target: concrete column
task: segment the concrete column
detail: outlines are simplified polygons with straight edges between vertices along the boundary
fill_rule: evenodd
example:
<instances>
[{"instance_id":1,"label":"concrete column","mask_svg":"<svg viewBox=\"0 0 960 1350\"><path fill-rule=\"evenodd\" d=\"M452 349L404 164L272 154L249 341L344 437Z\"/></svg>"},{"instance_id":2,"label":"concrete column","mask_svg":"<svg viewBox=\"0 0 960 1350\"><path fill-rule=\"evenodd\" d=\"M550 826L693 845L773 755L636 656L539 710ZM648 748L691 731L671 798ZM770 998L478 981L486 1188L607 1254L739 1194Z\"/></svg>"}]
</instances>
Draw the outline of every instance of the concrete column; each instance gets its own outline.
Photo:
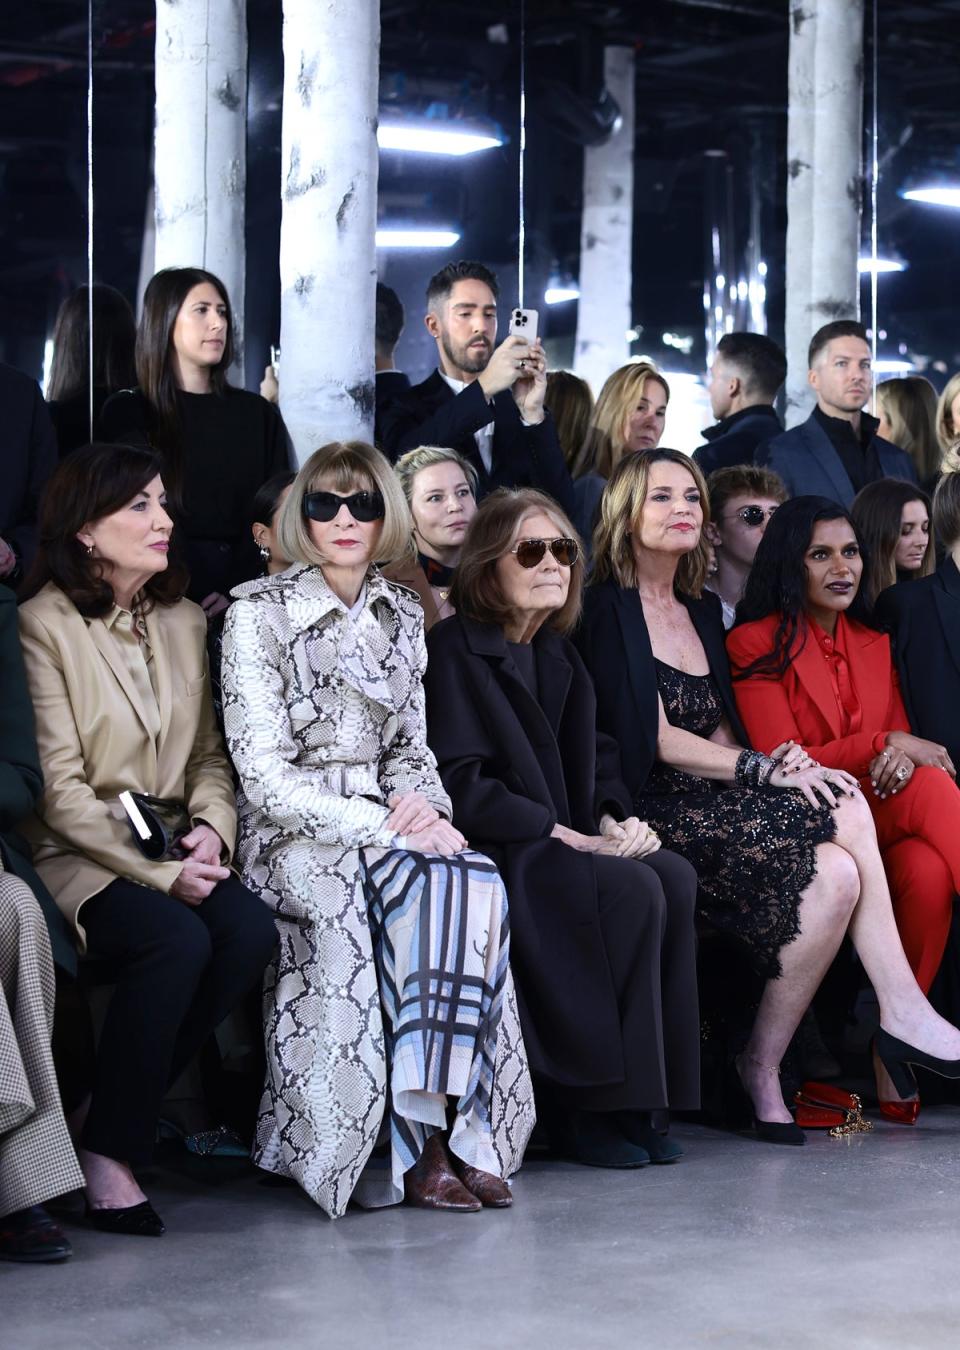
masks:
<instances>
[{"instance_id":1,"label":"concrete column","mask_svg":"<svg viewBox=\"0 0 960 1350\"><path fill-rule=\"evenodd\" d=\"M376 133L378 98L380 21L378 0L283 0L283 58L282 213L280 252L281 306L280 406L300 462L321 445L334 439L372 438L374 407L374 330L376 270L375 238L378 168Z\"/></svg>"},{"instance_id":2,"label":"concrete column","mask_svg":"<svg viewBox=\"0 0 960 1350\"><path fill-rule=\"evenodd\" d=\"M236 359L230 375L237 383L243 383L243 332L245 256L244 218L247 63L246 0L158 0L155 61L156 106L155 168L156 269L172 266L202 266L220 277L227 289L233 310Z\"/></svg>"},{"instance_id":3,"label":"concrete column","mask_svg":"<svg viewBox=\"0 0 960 1350\"><path fill-rule=\"evenodd\" d=\"M632 327L633 190L635 57L632 48L608 47L605 53L605 83L621 110L622 124L605 145L585 148L578 314L574 364L576 372L588 381L596 395L609 375L629 358L628 330Z\"/></svg>"}]
</instances>

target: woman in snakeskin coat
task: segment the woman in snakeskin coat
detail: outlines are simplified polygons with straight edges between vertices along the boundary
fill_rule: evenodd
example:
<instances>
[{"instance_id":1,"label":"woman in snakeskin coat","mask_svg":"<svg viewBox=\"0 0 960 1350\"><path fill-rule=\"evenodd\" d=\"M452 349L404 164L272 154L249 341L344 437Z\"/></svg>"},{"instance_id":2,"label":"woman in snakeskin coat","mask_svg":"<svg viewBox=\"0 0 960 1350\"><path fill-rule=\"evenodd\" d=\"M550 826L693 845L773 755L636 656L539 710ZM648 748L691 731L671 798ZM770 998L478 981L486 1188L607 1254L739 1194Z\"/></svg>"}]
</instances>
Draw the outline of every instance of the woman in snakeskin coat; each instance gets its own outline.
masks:
<instances>
[{"instance_id":1,"label":"woman in snakeskin coat","mask_svg":"<svg viewBox=\"0 0 960 1350\"><path fill-rule=\"evenodd\" d=\"M422 612L414 594L383 579L372 559L396 560L408 545L411 524L402 493L386 460L371 447L356 442L323 446L299 470L278 524L281 551L297 561L285 573L236 587L225 625L222 679L226 736L241 781L239 859L247 884L274 910L280 934L279 954L266 979L264 1001L268 1068L255 1149L258 1166L295 1179L330 1216L342 1215L351 1197L370 1207L402 1200L425 1207L467 1210L511 1203L504 1179L518 1168L533 1122L532 1095L508 965L508 919L503 885L491 861L471 851L449 820L451 808L426 741L422 676L426 662Z\"/></svg>"}]
</instances>

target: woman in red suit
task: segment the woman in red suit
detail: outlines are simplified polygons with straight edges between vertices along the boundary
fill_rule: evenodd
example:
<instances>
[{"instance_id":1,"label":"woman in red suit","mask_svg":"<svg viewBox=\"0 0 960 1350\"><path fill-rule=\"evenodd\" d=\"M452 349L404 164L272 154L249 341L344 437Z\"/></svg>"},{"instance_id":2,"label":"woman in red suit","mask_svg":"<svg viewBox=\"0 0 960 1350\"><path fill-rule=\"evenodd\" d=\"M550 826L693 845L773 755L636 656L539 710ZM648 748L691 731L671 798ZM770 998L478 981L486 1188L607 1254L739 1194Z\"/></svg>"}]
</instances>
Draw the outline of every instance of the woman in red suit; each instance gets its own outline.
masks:
<instances>
[{"instance_id":1,"label":"woman in red suit","mask_svg":"<svg viewBox=\"0 0 960 1350\"><path fill-rule=\"evenodd\" d=\"M755 748L765 751L792 739L823 764L856 775L870 804L904 949L922 991L927 992L941 961L949 929L954 894L960 890L960 798L955 769L945 747L912 735L897 681L888 637L872 628L862 594L866 561L857 532L847 511L824 497L794 497L778 509L762 539L728 643L738 711ZM878 1085L886 1116L913 1123L919 1104L898 1102L878 1065Z\"/></svg>"}]
</instances>

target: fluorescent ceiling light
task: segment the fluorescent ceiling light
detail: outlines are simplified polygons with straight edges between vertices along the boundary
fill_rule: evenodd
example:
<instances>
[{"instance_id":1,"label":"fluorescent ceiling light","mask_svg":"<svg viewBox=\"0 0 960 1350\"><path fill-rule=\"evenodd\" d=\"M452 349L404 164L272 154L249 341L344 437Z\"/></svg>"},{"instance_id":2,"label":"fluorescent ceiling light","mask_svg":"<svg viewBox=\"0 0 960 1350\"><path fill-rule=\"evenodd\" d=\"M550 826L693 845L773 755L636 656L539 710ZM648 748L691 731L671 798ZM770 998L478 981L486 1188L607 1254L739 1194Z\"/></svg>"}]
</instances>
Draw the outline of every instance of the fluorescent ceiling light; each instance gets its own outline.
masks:
<instances>
[{"instance_id":1,"label":"fluorescent ceiling light","mask_svg":"<svg viewBox=\"0 0 960 1350\"><path fill-rule=\"evenodd\" d=\"M906 269L907 264L899 259L877 257L876 263L876 274L901 272ZM858 272L870 274L874 272L874 261L872 256L858 257Z\"/></svg>"},{"instance_id":2,"label":"fluorescent ceiling light","mask_svg":"<svg viewBox=\"0 0 960 1350\"><path fill-rule=\"evenodd\" d=\"M912 189L903 192L902 196L908 200L929 204L960 208L960 187L945 187L941 186Z\"/></svg>"},{"instance_id":3,"label":"fluorescent ceiling light","mask_svg":"<svg viewBox=\"0 0 960 1350\"><path fill-rule=\"evenodd\" d=\"M460 234L451 230L433 229L402 229L385 228L376 230L376 248L408 248L413 249L448 248L457 243L460 238Z\"/></svg>"},{"instance_id":4,"label":"fluorescent ceiling light","mask_svg":"<svg viewBox=\"0 0 960 1350\"><path fill-rule=\"evenodd\" d=\"M547 305L560 304L578 299L580 294L579 289L573 285L557 285L547 287L544 294L544 300Z\"/></svg>"},{"instance_id":5,"label":"fluorescent ceiling light","mask_svg":"<svg viewBox=\"0 0 960 1350\"><path fill-rule=\"evenodd\" d=\"M504 144L501 138L440 123L434 126L422 123L395 123L379 125L376 138L381 149L451 156L463 156Z\"/></svg>"},{"instance_id":6,"label":"fluorescent ceiling light","mask_svg":"<svg viewBox=\"0 0 960 1350\"><path fill-rule=\"evenodd\" d=\"M908 373L915 369L915 364L907 359L881 358L874 363L872 368L875 375L900 375Z\"/></svg>"}]
</instances>

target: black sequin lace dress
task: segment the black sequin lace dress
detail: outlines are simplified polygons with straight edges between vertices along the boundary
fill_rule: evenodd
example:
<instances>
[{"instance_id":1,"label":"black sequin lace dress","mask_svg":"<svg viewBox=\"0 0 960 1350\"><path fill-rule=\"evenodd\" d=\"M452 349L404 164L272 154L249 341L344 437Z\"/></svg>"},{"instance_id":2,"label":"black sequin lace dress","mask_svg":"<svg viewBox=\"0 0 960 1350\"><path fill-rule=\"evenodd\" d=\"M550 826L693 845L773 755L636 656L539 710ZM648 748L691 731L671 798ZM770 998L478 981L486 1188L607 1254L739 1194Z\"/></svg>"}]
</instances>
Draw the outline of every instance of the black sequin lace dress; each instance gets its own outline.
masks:
<instances>
[{"instance_id":1,"label":"black sequin lace dress","mask_svg":"<svg viewBox=\"0 0 960 1350\"><path fill-rule=\"evenodd\" d=\"M747 946L753 963L762 975L772 978L780 973L779 950L798 935L800 897L815 875L815 847L834 838L835 826L830 808L814 808L798 790L759 789L725 786L657 762L637 802L637 812L658 833L664 846L688 858L699 874L698 914L711 926L734 936ZM713 676L693 676L657 661L657 682L669 723L706 739L717 729L724 714Z\"/></svg>"}]
</instances>

